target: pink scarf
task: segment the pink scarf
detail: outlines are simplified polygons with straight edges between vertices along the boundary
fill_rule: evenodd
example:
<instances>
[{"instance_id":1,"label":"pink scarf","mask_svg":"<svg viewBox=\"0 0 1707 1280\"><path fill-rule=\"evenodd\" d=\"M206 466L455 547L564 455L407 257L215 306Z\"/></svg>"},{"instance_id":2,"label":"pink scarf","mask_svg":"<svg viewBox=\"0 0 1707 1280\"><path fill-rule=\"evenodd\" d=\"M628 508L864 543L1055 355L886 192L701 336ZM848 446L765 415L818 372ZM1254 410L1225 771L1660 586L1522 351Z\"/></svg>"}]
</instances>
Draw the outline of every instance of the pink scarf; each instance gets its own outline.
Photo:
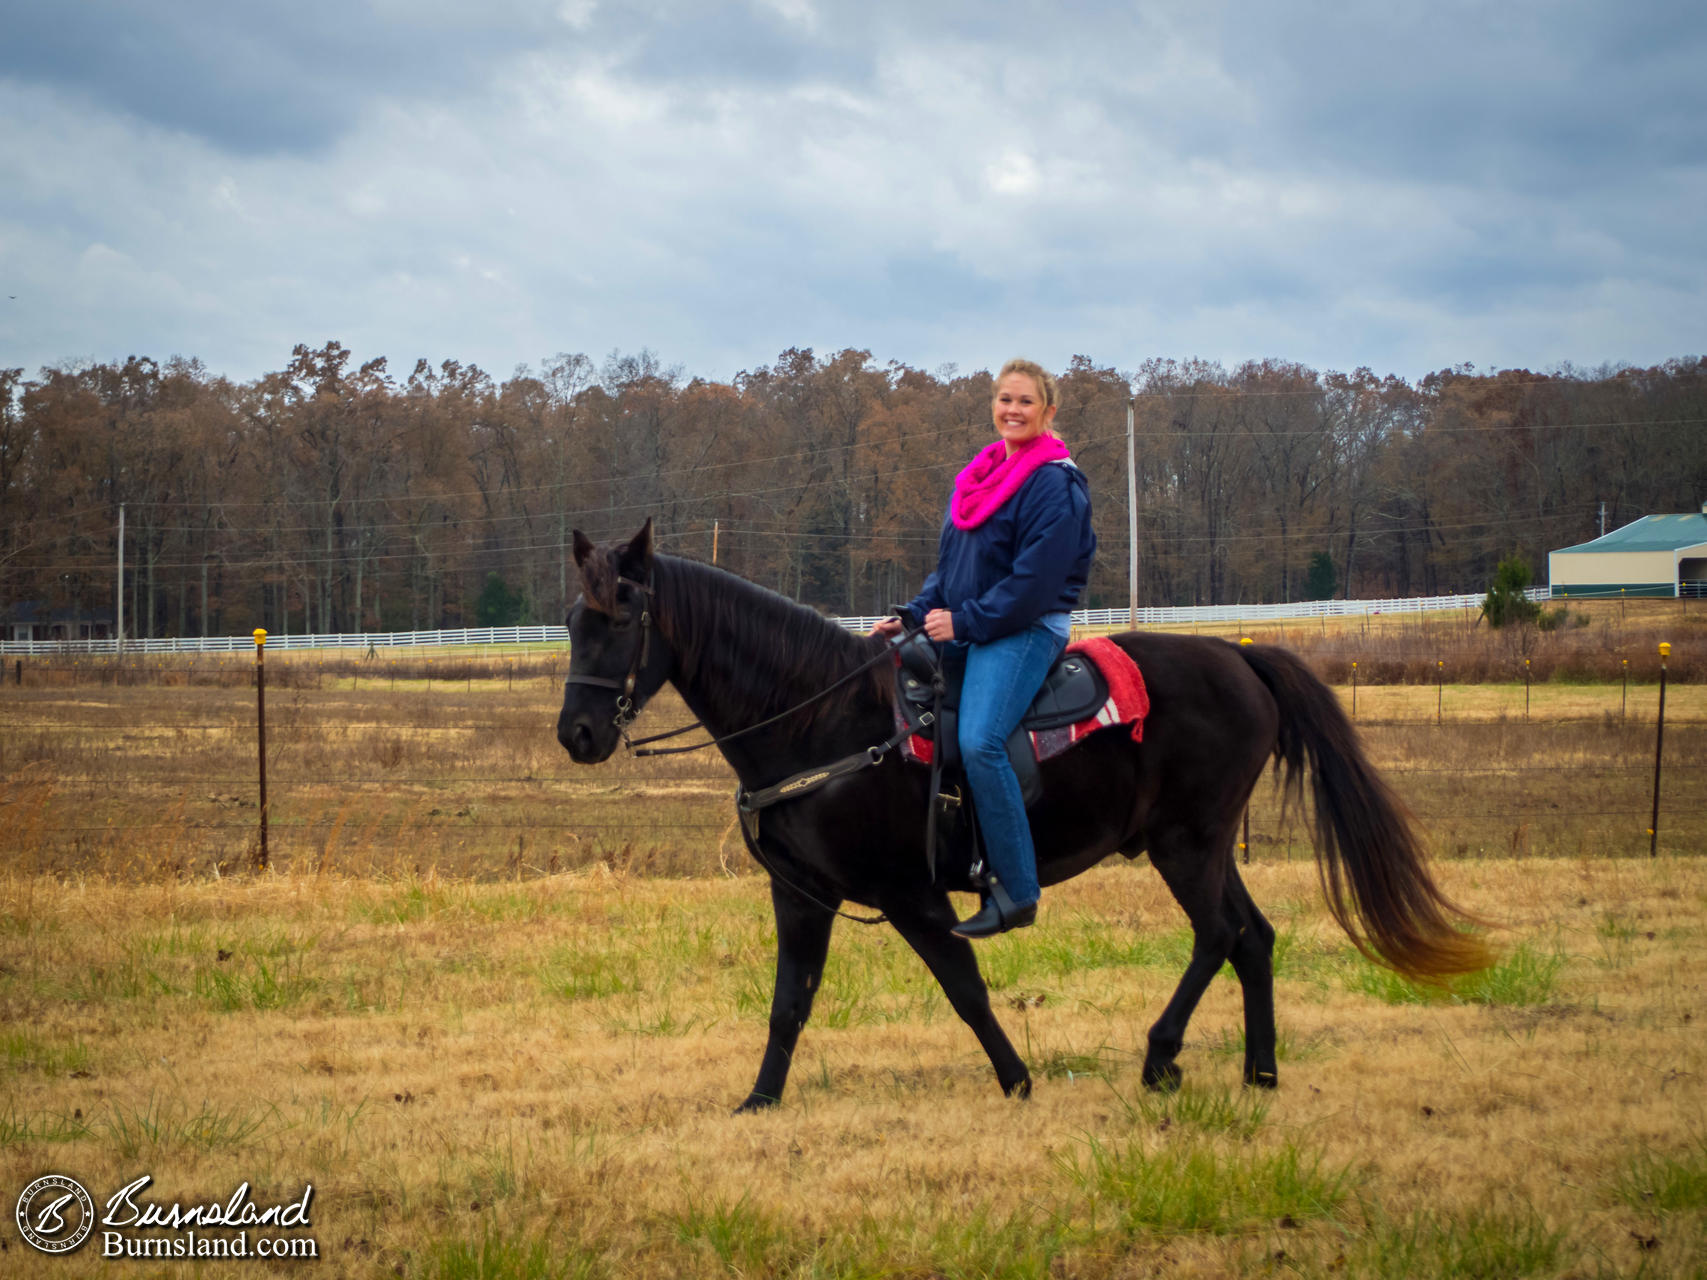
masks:
<instances>
[{"instance_id":1,"label":"pink scarf","mask_svg":"<svg viewBox=\"0 0 1707 1280\"><path fill-rule=\"evenodd\" d=\"M1047 463L1071 457L1062 440L1050 435L1039 435L1016 450L1011 456L1006 454L1006 442L998 439L981 451L957 476L950 506L951 516L956 527L964 531L978 527L1015 494L1038 468Z\"/></svg>"}]
</instances>

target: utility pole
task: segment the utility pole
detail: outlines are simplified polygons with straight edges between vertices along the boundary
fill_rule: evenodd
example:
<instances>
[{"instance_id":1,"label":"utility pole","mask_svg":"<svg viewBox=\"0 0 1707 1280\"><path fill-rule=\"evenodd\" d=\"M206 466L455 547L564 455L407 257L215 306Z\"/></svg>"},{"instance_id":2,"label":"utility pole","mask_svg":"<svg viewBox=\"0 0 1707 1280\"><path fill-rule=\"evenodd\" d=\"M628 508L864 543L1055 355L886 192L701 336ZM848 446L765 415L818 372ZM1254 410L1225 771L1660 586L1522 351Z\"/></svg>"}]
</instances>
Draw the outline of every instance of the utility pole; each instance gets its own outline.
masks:
<instances>
[{"instance_id":1,"label":"utility pole","mask_svg":"<svg viewBox=\"0 0 1707 1280\"><path fill-rule=\"evenodd\" d=\"M1135 463L1135 397L1128 397L1126 422L1127 440L1129 526L1129 628L1135 628L1137 624L1138 592L1137 509L1137 493Z\"/></svg>"},{"instance_id":2,"label":"utility pole","mask_svg":"<svg viewBox=\"0 0 1707 1280\"><path fill-rule=\"evenodd\" d=\"M1606 533L1606 505L1603 499L1599 505L1599 536L1604 537Z\"/></svg>"},{"instance_id":3,"label":"utility pole","mask_svg":"<svg viewBox=\"0 0 1707 1280\"><path fill-rule=\"evenodd\" d=\"M124 633L124 561L125 539L125 504L121 503L119 511L117 575L116 648L119 655L123 655Z\"/></svg>"}]
</instances>

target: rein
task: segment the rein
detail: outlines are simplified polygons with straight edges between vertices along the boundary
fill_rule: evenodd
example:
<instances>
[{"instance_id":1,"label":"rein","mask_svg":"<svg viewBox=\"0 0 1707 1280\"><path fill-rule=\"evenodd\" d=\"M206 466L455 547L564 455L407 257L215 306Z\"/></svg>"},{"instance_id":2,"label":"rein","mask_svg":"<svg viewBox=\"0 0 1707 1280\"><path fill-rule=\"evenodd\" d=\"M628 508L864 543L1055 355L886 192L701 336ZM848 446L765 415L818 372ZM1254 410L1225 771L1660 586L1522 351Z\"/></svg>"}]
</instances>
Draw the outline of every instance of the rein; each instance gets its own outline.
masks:
<instances>
[{"instance_id":1,"label":"rein","mask_svg":"<svg viewBox=\"0 0 1707 1280\"><path fill-rule=\"evenodd\" d=\"M571 673L564 682L616 689L619 694L614 721L626 749L636 758L687 753L723 744L779 722L813 705L885 660L892 660L899 642L886 643L878 653L831 684L772 717L721 736L710 736L704 741L683 746L659 748L648 745L707 727L700 721L633 741L627 732L637 715L632 699L640 671L645 667L651 639L653 592L652 584L619 576L619 585L625 583L641 593L643 604L640 616L641 640L623 679ZM861 925L886 922L886 915L860 916L829 906L785 877L763 855L759 841L759 815L762 810L781 801L813 792L827 783L881 763L889 751L913 733L935 721L936 714L927 711L915 720L908 717L887 740L829 765L801 772L775 785L753 792L737 789L737 812L751 851L768 873L811 903ZM928 828L934 831L934 808Z\"/></svg>"},{"instance_id":2,"label":"rein","mask_svg":"<svg viewBox=\"0 0 1707 1280\"><path fill-rule=\"evenodd\" d=\"M783 711L761 721L721 736L712 736L699 743L667 748L653 748L648 745L706 728L702 720L675 729L638 739L629 739L628 728L637 716L631 698L649 653L653 610L653 589L651 583L619 576L618 585L626 584L640 592L644 602L639 620L641 639L627 672L622 679L592 675L569 673L564 683L616 689L619 693L614 723L621 734L624 747L637 758L687 753L723 744L779 722L803 710L837 690L890 656L893 646L887 645L870 659L831 684ZM894 744L888 742L878 754L877 759Z\"/></svg>"},{"instance_id":3,"label":"rein","mask_svg":"<svg viewBox=\"0 0 1707 1280\"><path fill-rule=\"evenodd\" d=\"M781 721L803 710L837 690L890 656L891 648L887 646L872 658L834 682L791 707L764 720L721 736L709 737L703 742L668 748L648 748L647 744L665 740L706 726L700 721L662 733L631 741L625 737L625 743L635 757L645 757L685 753L723 744Z\"/></svg>"}]
</instances>

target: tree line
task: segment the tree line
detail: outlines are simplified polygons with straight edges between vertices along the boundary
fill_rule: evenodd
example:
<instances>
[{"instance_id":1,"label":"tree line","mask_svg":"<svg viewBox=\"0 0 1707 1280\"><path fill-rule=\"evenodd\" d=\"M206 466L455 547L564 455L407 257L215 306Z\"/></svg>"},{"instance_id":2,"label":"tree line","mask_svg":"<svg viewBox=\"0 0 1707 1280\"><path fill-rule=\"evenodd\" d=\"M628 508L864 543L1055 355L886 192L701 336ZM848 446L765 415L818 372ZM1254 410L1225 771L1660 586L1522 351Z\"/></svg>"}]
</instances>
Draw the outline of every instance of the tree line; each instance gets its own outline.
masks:
<instances>
[{"instance_id":1,"label":"tree line","mask_svg":"<svg viewBox=\"0 0 1707 1280\"><path fill-rule=\"evenodd\" d=\"M560 620L576 589L568 550L575 527L597 538L627 536L651 515L663 549L717 563L835 614L871 614L910 597L932 565L946 497L958 468L989 439L990 372L876 363L868 351L793 349L724 383L686 376L651 353L559 356L500 381L472 364L418 361L406 378L335 343L297 347L285 369L237 383L183 357L0 370L0 614L23 601L100 618L113 612L120 505L126 509L126 631L145 636L408 629ZM1078 356L1062 374L1058 428L1091 480L1100 553L1087 591L1087 608L1127 603L1127 404L1134 403L1140 604L1203 604L1478 591L1512 554L1542 566L1548 552L1649 513L1696 510L1707 494L1707 359L1676 359L1658 367L1552 371L1447 369L1413 382L1363 369L1341 374L1272 359L1238 365L1156 358L1125 372Z\"/></svg>"}]
</instances>

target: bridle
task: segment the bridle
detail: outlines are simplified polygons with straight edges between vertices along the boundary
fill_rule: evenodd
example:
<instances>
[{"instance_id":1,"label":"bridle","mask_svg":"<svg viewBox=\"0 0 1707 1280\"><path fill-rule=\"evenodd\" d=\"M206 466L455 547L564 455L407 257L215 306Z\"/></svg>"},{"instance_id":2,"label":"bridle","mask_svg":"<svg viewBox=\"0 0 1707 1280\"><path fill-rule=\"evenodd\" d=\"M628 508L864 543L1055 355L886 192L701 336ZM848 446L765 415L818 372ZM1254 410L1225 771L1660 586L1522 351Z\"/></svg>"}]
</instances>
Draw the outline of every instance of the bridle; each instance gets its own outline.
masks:
<instances>
[{"instance_id":1,"label":"bridle","mask_svg":"<svg viewBox=\"0 0 1707 1280\"><path fill-rule=\"evenodd\" d=\"M652 588L650 583L619 576L618 586L625 584L635 589L640 595L642 601L639 622L641 636L626 674L621 678L571 672L566 676L565 687L576 684L615 689L618 693L614 722L625 745L631 747L627 730L638 714L632 702L640 671L645 667L649 653L652 623Z\"/></svg>"}]
</instances>

